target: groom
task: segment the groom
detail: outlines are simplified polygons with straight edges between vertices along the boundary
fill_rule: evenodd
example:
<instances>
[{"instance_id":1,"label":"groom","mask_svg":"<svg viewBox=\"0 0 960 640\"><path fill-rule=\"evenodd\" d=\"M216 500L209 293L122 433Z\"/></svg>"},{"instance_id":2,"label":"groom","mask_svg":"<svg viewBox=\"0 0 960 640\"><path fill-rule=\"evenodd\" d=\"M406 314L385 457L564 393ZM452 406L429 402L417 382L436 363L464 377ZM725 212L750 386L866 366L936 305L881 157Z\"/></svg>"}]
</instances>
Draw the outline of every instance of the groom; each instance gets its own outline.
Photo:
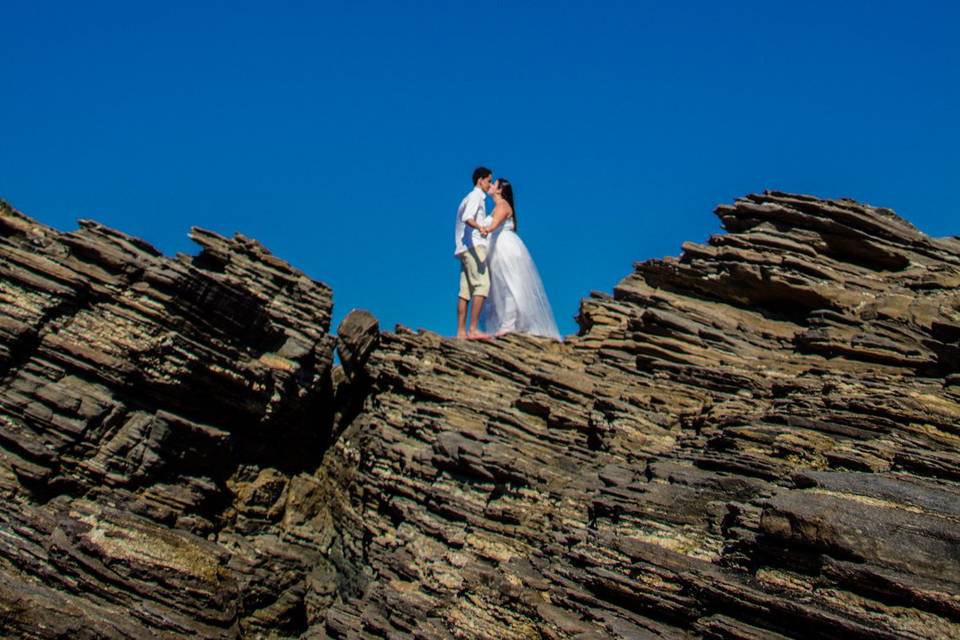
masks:
<instances>
[{"instance_id":1,"label":"groom","mask_svg":"<svg viewBox=\"0 0 960 640\"><path fill-rule=\"evenodd\" d=\"M455 227L455 255L461 262L460 284L457 311L458 324L457 333L458 338L478 339L488 337L478 330L479 317L490 287L490 280L486 262L488 242L483 226L486 218L486 191L490 186L492 178L492 171L482 166L475 169L473 173L474 188L462 201L458 209ZM472 301L469 332L466 327L468 306Z\"/></svg>"}]
</instances>

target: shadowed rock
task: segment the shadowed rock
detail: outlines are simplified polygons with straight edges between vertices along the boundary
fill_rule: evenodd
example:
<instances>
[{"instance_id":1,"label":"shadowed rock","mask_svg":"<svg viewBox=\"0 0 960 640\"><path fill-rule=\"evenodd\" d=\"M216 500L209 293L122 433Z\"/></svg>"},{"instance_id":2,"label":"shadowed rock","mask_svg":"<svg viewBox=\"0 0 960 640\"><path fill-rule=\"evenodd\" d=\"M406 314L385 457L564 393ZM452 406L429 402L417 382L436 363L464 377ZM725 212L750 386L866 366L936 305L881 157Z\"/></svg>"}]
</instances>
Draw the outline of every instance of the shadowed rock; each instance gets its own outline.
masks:
<instances>
[{"instance_id":1,"label":"shadowed rock","mask_svg":"<svg viewBox=\"0 0 960 640\"><path fill-rule=\"evenodd\" d=\"M380 331L378 322L374 316L365 310L353 310L342 320L337 330L338 338L338 350L344 371L350 378L355 378L362 373L371 353L379 344Z\"/></svg>"},{"instance_id":2,"label":"shadowed rock","mask_svg":"<svg viewBox=\"0 0 960 640\"><path fill-rule=\"evenodd\" d=\"M684 245L681 257L643 262L608 294L595 293L580 303L580 333L562 343L516 335L487 342L460 341L405 329L381 334L371 314L353 311L337 330L342 367L331 367L330 293L249 240L193 231L202 253L169 260L139 241L87 222L74 234L59 234L6 207L0 216L0 367L0 487L5 493L0 541L0 629L21 637L592 638L960 638L960 368L960 243L926 236L890 211L847 201L766 191L716 208L727 233Z\"/></svg>"},{"instance_id":3,"label":"shadowed rock","mask_svg":"<svg viewBox=\"0 0 960 640\"><path fill-rule=\"evenodd\" d=\"M85 220L74 233L58 233L4 206L0 217L0 488L6 496L0 547L0 628L19 637L230 637L265 630L299 633L305 628L304 581L323 561L317 548L330 542L311 530L292 536L317 513L316 500L290 503L302 485L301 473L314 470L331 430L331 291L270 255L259 243L239 236L229 239L195 228L190 236L201 245L200 255L165 258L145 242Z\"/></svg>"}]
</instances>

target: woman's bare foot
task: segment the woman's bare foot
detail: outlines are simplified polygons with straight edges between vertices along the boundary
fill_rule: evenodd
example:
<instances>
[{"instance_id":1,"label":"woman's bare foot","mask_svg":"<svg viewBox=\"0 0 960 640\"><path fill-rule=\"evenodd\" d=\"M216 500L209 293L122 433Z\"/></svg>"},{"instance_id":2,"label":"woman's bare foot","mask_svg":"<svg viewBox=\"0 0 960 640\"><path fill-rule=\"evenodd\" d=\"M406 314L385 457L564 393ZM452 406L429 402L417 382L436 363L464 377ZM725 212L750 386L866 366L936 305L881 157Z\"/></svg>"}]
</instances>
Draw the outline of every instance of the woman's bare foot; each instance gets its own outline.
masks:
<instances>
[{"instance_id":1,"label":"woman's bare foot","mask_svg":"<svg viewBox=\"0 0 960 640\"><path fill-rule=\"evenodd\" d=\"M467 339L472 340L484 340L492 338L490 335L485 333L478 330L474 330L469 332Z\"/></svg>"},{"instance_id":2,"label":"woman's bare foot","mask_svg":"<svg viewBox=\"0 0 960 640\"><path fill-rule=\"evenodd\" d=\"M457 333L456 338L460 340L463 340L468 339L468 335L465 331L461 331Z\"/></svg>"}]
</instances>

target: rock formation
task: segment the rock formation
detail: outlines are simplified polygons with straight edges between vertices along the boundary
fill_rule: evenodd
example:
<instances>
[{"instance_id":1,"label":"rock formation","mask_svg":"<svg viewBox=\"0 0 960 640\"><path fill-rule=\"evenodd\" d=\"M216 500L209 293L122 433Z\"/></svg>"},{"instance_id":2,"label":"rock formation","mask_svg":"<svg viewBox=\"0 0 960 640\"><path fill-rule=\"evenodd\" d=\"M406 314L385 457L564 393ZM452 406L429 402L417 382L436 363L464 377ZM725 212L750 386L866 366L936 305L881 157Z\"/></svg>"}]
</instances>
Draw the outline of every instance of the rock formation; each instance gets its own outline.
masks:
<instances>
[{"instance_id":1,"label":"rock formation","mask_svg":"<svg viewBox=\"0 0 960 640\"><path fill-rule=\"evenodd\" d=\"M167 259L146 243L85 220L77 232L60 234L5 207L0 212L0 488L0 632L26 638L225 637L262 634L295 635L304 629L307 607L322 607L335 587L328 526L313 523L329 490L312 475L330 436L332 419L330 291L274 257L256 242L240 237L230 240L196 229L191 236L202 246L198 256Z\"/></svg>"},{"instance_id":2,"label":"rock formation","mask_svg":"<svg viewBox=\"0 0 960 640\"><path fill-rule=\"evenodd\" d=\"M402 328L383 334L370 314L352 312L338 328L341 366L331 366L330 291L274 257L253 240L193 230L202 252L169 260L141 241L85 221L77 232L60 234L6 207L0 213L0 491L0 633L27 638L232 637L381 638L960 638L960 240L929 238L887 209L769 191L716 209L727 233L684 247L680 258L643 262L609 294L595 292L580 305L580 334L561 343L517 335L489 342L463 342Z\"/></svg>"}]
</instances>

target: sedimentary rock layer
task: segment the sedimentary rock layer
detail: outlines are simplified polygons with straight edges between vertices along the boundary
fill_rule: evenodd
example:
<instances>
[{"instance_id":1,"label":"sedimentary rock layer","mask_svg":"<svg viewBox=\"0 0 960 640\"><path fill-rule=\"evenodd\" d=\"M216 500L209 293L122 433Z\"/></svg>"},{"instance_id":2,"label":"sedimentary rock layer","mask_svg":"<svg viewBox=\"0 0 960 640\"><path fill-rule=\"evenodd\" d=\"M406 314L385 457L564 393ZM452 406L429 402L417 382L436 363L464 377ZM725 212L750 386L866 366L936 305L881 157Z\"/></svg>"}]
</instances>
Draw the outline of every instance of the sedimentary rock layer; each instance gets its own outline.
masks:
<instances>
[{"instance_id":1,"label":"sedimentary rock layer","mask_svg":"<svg viewBox=\"0 0 960 640\"><path fill-rule=\"evenodd\" d=\"M594 293L580 304L580 332L562 343L522 336L472 343L404 329L382 334L369 313L351 313L338 329L341 366L331 367L330 290L279 261L254 241L194 230L201 254L168 259L138 240L89 222L70 235L55 232L6 207L0 213L0 491L0 632L22 637L593 638L960 638L960 240L929 238L891 212L849 201L767 192L716 209L726 231L703 244L685 243L681 257L640 263L610 294Z\"/></svg>"},{"instance_id":2,"label":"sedimentary rock layer","mask_svg":"<svg viewBox=\"0 0 960 640\"><path fill-rule=\"evenodd\" d=\"M366 367L371 392L366 407L335 443L326 462L347 487L343 531L354 536L367 577L357 596L339 600L327 614L324 632L332 637L493 638L960 638L960 385L957 348L960 337L960 245L956 239L930 239L886 209L780 193L764 193L716 209L727 233L685 247L680 258L643 262L609 294L595 294L581 303L579 335L558 343L518 335L487 343L454 341L402 329L382 336Z\"/></svg>"},{"instance_id":3,"label":"sedimentary rock layer","mask_svg":"<svg viewBox=\"0 0 960 640\"><path fill-rule=\"evenodd\" d=\"M147 243L85 220L75 233L58 233L5 206L0 209L0 493L0 629L6 635L31 638L124 637L234 637L262 631L299 633L305 626L304 584L312 579L317 593L334 588L327 528L309 526L325 491L312 474L330 433L332 339L328 334L332 305L330 289L279 261L256 242L239 236L229 239L196 228L191 235L201 248L199 255L166 259Z\"/></svg>"}]
</instances>

